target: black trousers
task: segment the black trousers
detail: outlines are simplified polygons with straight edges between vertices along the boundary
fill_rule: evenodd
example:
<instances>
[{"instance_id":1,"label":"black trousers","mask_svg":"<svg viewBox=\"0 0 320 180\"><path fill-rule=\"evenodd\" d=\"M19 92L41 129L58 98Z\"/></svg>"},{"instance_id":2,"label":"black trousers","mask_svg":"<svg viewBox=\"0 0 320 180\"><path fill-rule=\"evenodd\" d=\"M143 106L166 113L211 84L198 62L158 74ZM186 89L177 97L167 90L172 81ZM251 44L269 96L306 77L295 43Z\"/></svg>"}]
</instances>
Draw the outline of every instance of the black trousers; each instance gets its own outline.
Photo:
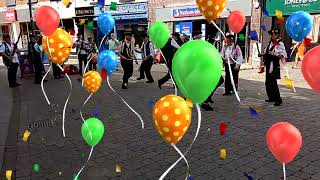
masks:
<instances>
[{"instance_id":1,"label":"black trousers","mask_svg":"<svg viewBox=\"0 0 320 180\"><path fill-rule=\"evenodd\" d=\"M230 76L228 64L225 64L225 92L227 93L231 93L231 91L233 91L232 83L231 82L231 78ZM230 64L231 66L231 70L233 77L233 78L235 85L237 91L238 89L238 84L239 74L239 70L235 70L235 68L236 64Z\"/></svg>"},{"instance_id":2,"label":"black trousers","mask_svg":"<svg viewBox=\"0 0 320 180\"><path fill-rule=\"evenodd\" d=\"M79 68L80 75L82 76L83 72L82 68L83 66L84 63L84 68L86 66L87 62L87 55L85 54L78 54Z\"/></svg>"},{"instance_id":3,"label":"black trousers","mask_svg":"<svg viewBox=\"0 0 320 180\"><path fill-rule=\"evenodd\" d=\"M172 64L170 63L171 64L167 64L168 69L168 73L163 77L160 79L159 80L159 84L162 85L166 83L167 81L171 79L170 73L172 73Z\"/></svg>"},{"instance_id":4,"label":"black trousers","mask_svg":"<svg viewBox=\"0 0 320 180\"><path fill-rule=\"evenodd\" d=\"M52 63L53 65L52 69L53 67L53 73L54 77L60 77L61 75L61 70L56 64Z\"/></svg>"},{"instance_id":5,"label":"black trousers","mask_svg":"<svg viewBox=\"0 0 320 180\"><path fill-rule=\"evenodd\" d=\"M7 68L7 72L9 85L10 87L14 87L17 83L16 82L17 71L19 64L17 63L13 63L8 67Z\"/></svg>"},{"instance_id":6,"label":"black trousers","mask_svg":"<svg viewBox=\"0 0 320 180\"><path fill-rule=\"evenodd\" d=\"M146 74L147 79L150 81L154 81L152 76L151 74L151 70L153 63L153 58L150 58L144 61L142 61L140 68L140 78L144 78Z\"/></svg>"},{"instance_id":7,"label":"black trousers","mask_svg":"<svg viewBox=\"0 0 320 180\"><path fill-rule=\"evenodd\" d=\"M219 87L224 83L224 78L221 76L219 81L217 85L213 91L204 103L208 103L211 99L212 101L212 97L214 93L217 89Z\"/></svg>"},{"instance_id":8,"label":"black trousers","mask_svg":"<svg viewBox=\"0 0 320 180\"><path fill-rule=\"evenodd\" d=\"M267 72L266 75L266 79L265 83L267 96L268 96L269 100L276 102L282 102L282 100L280 96L280 93L277 82L277 77L273 74Z\"/></svg>"},{"instance_id":9,"label":"black trousers","mask_svg":"<svg viewBox=\"0 0 320 180\"><path fill-rule=\"evenodd\" d=\"M92 62L93 61L90 61L88 67L89 65L89 70L97 70L97 64Z\"/></svg>"},{"instance_id":10,"label":"black trousers","mask_svg":"<svg viewBox=\"0 0 320 180\"><path fill-rule=\"evenodd\" d=\"M123 83L128 83L129 78L132 76L133 72L133 60L121 60L121 65L124 71L123 78Z\"/></svg>"},{"instance_id":11,"label":"black trousers","mask_svg":"<svg viewBox=\"0 0 320 180\"><path fill-rule=\"evenodd\" d=\"M34 62L35 76L35 83L40 83L42 79L42 74L43 70L42 66L43 66L40 60L40 62L36 61L38 62Z\"/></svg>"}]
</instances>

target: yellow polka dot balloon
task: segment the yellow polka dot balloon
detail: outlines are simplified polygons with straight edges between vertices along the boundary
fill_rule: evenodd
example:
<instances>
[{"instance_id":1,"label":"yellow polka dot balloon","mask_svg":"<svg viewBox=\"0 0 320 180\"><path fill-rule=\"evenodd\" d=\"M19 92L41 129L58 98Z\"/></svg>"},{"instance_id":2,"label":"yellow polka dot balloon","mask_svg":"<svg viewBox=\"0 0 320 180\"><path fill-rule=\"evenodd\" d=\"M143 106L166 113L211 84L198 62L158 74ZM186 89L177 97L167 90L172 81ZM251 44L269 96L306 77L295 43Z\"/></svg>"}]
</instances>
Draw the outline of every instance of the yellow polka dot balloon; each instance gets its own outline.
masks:
<instances>
[{"instance_id":1,"label":"yellow polka dot balloon","mask_svg":"<svg viewBox=\"0 0 320 180\"><path fill-rule=\"evenodd\" d=\"M182 98L178 96L174 95L168 95L158 100L153 109L153 117L156 129L162 138L166 143L172 144L176 144L184 135L188 129L190 125L191 119L191 110L188 105L186 101Z\"/></svg>"},{"instance_id":2,"label":"yellow polka dot balloon","mask_svg":"<svg viewBox=\"0 0 320 180\"><path fill-rule=\"evenodd\" d=\"M200 11L205 18L210 21L215 20L220 17L221 13L222 13L226 6L227 0L196 0L196 2Z\"/></svg>"},{"instance_id":3,"label":"yellow polka dot balloon","mask_svg":"<svg viewBox=\"0 0 320 180\"><path fill-rule=\"evenodd\" d=\"M55 32L52 35L48 36L43 36L42 41L43 48L45 53L49 56L49 58L52 62L56 64L60 64L64 63L69 56L72 46L72 40L69 34L64 30L60 28L57 28ZM50 47L50 51L49 53L49 49ZM49 43L49 48L48 46Z\"/></svg>"},{"instance_id":4,"label":"yellow polka dot balloon","mask_svg":"<svg viewBox=\"0 0 320 180\"><path fill-rule=\"evenodd\" d=\"M101 85L102 79L100 75L97 71L90 71L86 73L85 73L83 77L84 79L84 86L85 88L88 92L93 94L97 92L99 89Z\"/></svg>"}]
</instances>

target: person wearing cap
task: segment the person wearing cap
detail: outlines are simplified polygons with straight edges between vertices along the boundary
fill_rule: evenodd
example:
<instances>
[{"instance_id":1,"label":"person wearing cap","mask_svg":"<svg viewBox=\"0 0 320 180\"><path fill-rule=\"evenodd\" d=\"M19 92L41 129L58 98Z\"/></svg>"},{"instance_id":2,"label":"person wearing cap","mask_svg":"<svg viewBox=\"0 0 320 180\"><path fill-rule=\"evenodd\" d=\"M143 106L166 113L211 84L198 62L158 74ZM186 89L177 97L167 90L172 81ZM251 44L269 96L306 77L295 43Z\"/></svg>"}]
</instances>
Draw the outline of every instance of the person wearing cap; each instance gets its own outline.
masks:
<instances>
[{"instance_id":1,"label":"person wearing cap","mask_svg":"<svg viewBox=\"0 0 320 180\"><path fill-rule=\"evenodd\" d=\"M239 73L240 67L243 62L243 59L242 52L239 46L235 44L234 39L234 35L228 34L226 37L226 44L222 49L221 53L222 59L224 63L225 69L225 92L223 96L231 95L233 91L233 87L232 85L230 73L228 65L228 58L230 63L231 69L231 71L236 90L238 90L238 85Z\"/></svg>"},{"instance_id":2,"label":"person wearing cap","mask_svg":"<svg viewBox=\"0 0 320 180\"><path fill-rule=\"evenodd\" d=\"M264 50L263 55L259 54L260 58L262 55L266 71L266 82L265 80L266 91L268 98L265 102L273 102L275 107L276 106L280 106L282 103L282 99L280 95L280 93L277 82L277 79L280 79L280 63L281 59L286 58L287 58L287 55L284 43L281 40L280 35L280 31L277 29L273 29L269 31L268 32L270 36L270 41L268 45Z\"/></svg>"},{"instance_id":3,"label":"person wearing cap","mask_svg":"<svg viewBox=\"0 0 320 180\"><path fill-rule=\"evenodd\" d=\"M124 72L123 77L122 89L127 89L128 85L128 81L131 76L132 76L133 72L133 59L135 59L134 52L134 48L132 42L131 44L131 39L132 35L130 32L126 32L125 34L125 38L120 44L118 54L120 58L120 62Z\"/></svg>"},{"instance_id":4,"label":"person wearing cap","mask_svg":"<svg viewBox=\"0 0 320 180\"><path fill-rule=\"evenodd\" d=\"M153 83L154 81L150 71L152 67L154 58L155 58L155 53L154 48L152 44L149 39L149 36L146 34L144 34L144 40L142 44L142 50L141 48L142 54L142 58L143 60L140 66L140 77L136 79L139 80L144 79L145 75L144 77L145 74L148 80L146 83Z\"/></svg>"},{"instance_id":5,"label":"person wearing cap","mask_svg":"<svg viewBox=\"0 0 320 180\"><path fill-rule=\"evenodd\" d=\"M17 47L17 45L12 43L9 35L8 34L4 34L3 37L4 42L0 44L0 56L2 56L4 64L6 65L7 69L7 73L8 77L9 87L12 88L20 86L16 81L17 70L19 65L19 61L18 54L20 51Z\"/></svg>"}]
</instances>

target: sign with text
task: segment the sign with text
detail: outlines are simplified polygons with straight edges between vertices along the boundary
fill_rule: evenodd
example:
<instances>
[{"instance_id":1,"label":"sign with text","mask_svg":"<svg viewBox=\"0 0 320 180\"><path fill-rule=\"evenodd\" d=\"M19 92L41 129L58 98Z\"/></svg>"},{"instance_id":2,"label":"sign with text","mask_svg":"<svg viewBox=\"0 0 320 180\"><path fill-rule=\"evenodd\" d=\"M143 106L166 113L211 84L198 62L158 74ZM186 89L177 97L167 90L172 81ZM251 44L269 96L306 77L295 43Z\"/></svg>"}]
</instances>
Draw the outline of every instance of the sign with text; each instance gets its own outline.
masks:
<instances>
[{"instance_id":1,"label":"sign with text","mask_svg":"<svg viewBox=\"0 0 320 180\"><path fill-rule=\"evenodd\" d=\"M198 8L194 7L196 8L190 8L178 9L174 9L173 12L173 17L178 18L188 17L201 16L201 13Z\"/></svg>"},{"instance_id":2,"label":"sign with text","mask_svg":"<svg viewBox=\"0 0 320 180\"><path fill-rule=\"evenodd\" d=\"M81 8L76 8L75 11L76 16L89 16L94 15L94 7L83 7Z\"/></svg>"},{"instance_id":3,"label":"sign with text","mask_svg":"<svg viewBox=\"0 0 320 180\"><path fill-rule=\"evenodd\" d=\"M7 22L12 22L16 21L16 14L15 10L8 10L6 11L5 12L5 16L4 21Z\"/></svg>"},{"instance_id":4,"label":"sign with text","mask_svg":"<svg viewBox=\"0 0 320 180\"><path fill-rule=\"evenodd\" d=\"M275 16L275 11L278 10L282 11L283 15L290 15L294 12L299 11L304 11L310 13L319 13L320 11L320 0L281 0L281 1L267 0L266 3L266 7L268 12L270 16Z\"/></svg>"},{"instance_id":5,"label":"sign with text","mask_svg":"<svg viewBox=\"0 0 320 180\"><path fill-rule=\"evenodd\" d=\"M135 3L123 4L119 4L117 5L117 9L114 11L110 11L110 6L104 6L106 7L102 10L105 12L109 12L111 15L118 14L126 14L143 13L147 13L148 9L148 4L145 2L141 2L143 3Z\"/></svg>"}]
</instances>

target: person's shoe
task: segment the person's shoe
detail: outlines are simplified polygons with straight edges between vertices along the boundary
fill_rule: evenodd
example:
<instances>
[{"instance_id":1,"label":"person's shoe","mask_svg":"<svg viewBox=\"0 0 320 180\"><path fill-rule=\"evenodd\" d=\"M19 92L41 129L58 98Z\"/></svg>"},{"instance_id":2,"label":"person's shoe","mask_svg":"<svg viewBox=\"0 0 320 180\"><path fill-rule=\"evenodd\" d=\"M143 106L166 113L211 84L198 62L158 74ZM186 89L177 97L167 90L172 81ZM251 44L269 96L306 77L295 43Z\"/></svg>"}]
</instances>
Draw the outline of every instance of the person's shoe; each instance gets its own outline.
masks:
<instances>
[{"instance_id":1,"label":"person's shoe","mask_svg":"<svg viewBox=\"0 0 320 180\"><path fill-rule=\"evenodd\" d=\"M282 102L280 101L281 102L276 102L275 101L274 106L281 106Z\"/></svg>"},{"instance_id":2,"label":"person's shoe","mask_svg":"<svg viewBox=\"0 0 320 180\"><path fill-rule=\"evenodd\" d=\"M137 80L141 80L145 78L138 77Z\"/></svg>"},{"instance_id":3,"label":"person's shoe","mask_svg":"<svg viewBox=\"0 0 320 180\"><path fill-rule=\"evenodd\" d=\"M264 100L267 102L274 102L276 101L269 99Z\"/></svg>"},{"instance_id":4,"label":"person's shoe","mask_svg":"<svg viewBox=\"0 0 320 180\"><path fill-rule=\"evenodd\" d=\"M158 86L160 90L162 85L159 80L158 81Z\"/></svg>"},{"instance_id":5,"label":"person's shoe","mask_svg":"<svg viewBox=\"0 0 320 180\"><path fill-rule=\"evenodd\" d=\"M155 81L153 80L150 80L146 81L146 83L153 83Z\"/></svg>"},{"instance_id":6,"label":"person's shoe","mask_svg":"<svg viewBox=\"0 0 320 180\"><path fill-rule=\"evenodd\" d=\"M226 92L222 95L224 96L228 96L232 95L231 92Z\"/></svg>"},{"instance_id":7,"label":"person's shoe","mask_svg":"<svg viewBox=\"0 0 320 180\"><path fill-rule=\"evenodd\" d=\"M201 105L201 109L202 108L206 111L213 111L213 108L208 104L204 103Z\"/></svg>"},{"instance_id":8,"label":"person's shoe","mask_svg":"<svg viewBox=\"0 0 320 180\"><path fill-rule=\"evenodd\" d=\"M127 83L123 83L122 85L122 89L127 89Z\"/></svg>"}]
</instances>

